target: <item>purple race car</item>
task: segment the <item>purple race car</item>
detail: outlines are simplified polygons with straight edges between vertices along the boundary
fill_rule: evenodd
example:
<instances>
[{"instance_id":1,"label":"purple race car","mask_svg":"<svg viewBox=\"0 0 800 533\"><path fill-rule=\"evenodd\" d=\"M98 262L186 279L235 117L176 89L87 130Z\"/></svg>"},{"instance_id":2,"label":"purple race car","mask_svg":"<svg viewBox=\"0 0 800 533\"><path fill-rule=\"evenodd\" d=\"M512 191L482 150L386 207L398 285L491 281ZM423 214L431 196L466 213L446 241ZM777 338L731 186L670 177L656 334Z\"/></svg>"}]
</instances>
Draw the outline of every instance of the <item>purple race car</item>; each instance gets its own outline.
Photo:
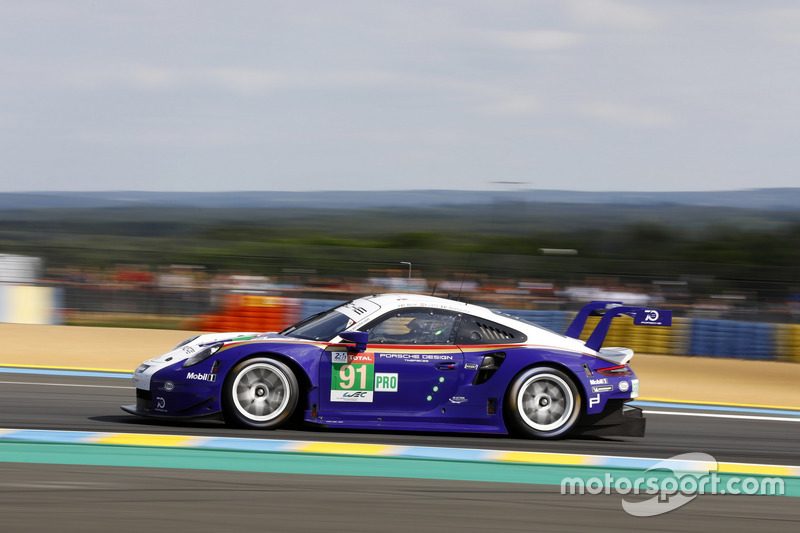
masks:
<instances>
[{"instance_id":1,"label":"purple race car","mask_svg":"<svg viewBox=\"0 0 800 533\"><path fill-rule=\"evenodd\" d=\"M580 311L563 336L515 317L470 304L436 297L407 294L385 294L361 298L310 317L278 333L208 334L189 339L167 354L143 363L135 372L136 404L122 408L136 415L170 418L221 416L231 425L268 429L280 427L295 414L308 423L326 427L392 430L503 433L514 432L537 438L557 438L575 432L603 435L644 436L645 422L640 410L624 404L638 395L639 383L628 364L634 353L626 348L600 348L614 316L631 315L636 325L671 326L671 312L625 306L617 302L591 302ZM603 315L585 343L578 339L590 315Z\"/></svg>"}]
</instances>

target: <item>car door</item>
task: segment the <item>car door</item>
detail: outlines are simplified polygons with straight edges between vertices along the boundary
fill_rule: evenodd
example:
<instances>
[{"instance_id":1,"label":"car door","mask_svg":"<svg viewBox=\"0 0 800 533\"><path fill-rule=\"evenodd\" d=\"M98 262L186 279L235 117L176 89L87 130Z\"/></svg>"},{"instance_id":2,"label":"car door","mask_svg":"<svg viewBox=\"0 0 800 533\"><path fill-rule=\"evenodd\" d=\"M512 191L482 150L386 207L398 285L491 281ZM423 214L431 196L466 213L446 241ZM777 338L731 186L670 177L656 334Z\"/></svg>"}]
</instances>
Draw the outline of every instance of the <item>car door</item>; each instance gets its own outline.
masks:
<instances>
[{"instance_id":1,"label":"car door","mask_svg":"<svg viewBox=\"0 0 800 533\"><path fill-rule=\"evenodd\" d=\"M324 357L320 367L320 383L330 383L329 394L323 394L319 402L327 413L339 413L349 418L396 420L418 418L428 412L436 411L438 405L447 402L457 388L463 361L462 353L454 343L458 314L449 311L425 308L405 308L388 312L359 329L369 332L369 344L363 354L347 354L339 353Z\"/></svg>"},{"instance_id":2,"label":"car door","mask_svg":"<svg viewBox=\"0 0 800 533\"><path fill-rule=\"evenodd\" d=\"M464 356L464 380L475 385L479 385L488 381L505 361L506 351L516 345L525 343L527 339L523 333L507 326L482 318L467 314L462 314L454 337L456 345L460 348Z\"/></svg>"}]
</instances>

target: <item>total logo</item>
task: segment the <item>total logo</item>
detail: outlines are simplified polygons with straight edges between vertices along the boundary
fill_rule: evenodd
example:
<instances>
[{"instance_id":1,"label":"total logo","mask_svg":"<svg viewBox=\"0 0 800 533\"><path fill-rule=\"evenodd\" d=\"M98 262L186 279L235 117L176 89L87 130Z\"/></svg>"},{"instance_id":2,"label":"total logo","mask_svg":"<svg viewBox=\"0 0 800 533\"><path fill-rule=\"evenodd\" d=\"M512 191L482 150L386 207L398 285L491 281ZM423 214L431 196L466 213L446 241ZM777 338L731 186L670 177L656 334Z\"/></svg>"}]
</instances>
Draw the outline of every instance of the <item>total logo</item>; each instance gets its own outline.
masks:
<instances>
[{"instance_id":1,"label":"total logo","mask_svg":"<svg viewBox=\"0 0 800 533\"><path fill-rule=\"evenodd\" d=\"M217 374L209 373L204 373L188 372L186 376L186 380L193 380L204 381L214 383L217 379Z\"/></svg>"},{"instance_id":2,"label":"total logo","mask_svg":"<svg viewBox=\"0 0 800 533\"><path fill-rule=\"evenodd\" d=\"M359 363L364 364L374 364L374 354L370 353L361 353L353 355L350 359L350 363L357 364Z\"/></svg>"}]
</instances>

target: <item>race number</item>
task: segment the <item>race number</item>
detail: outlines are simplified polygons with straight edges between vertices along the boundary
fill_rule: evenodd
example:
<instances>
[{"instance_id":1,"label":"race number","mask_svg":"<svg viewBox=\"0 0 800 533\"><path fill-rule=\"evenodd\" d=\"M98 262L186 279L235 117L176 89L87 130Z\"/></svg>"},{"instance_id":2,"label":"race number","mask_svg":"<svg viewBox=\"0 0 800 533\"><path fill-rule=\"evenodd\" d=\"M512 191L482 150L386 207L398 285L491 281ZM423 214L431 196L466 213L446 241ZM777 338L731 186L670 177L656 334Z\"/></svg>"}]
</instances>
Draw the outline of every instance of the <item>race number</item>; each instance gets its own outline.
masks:
<instances>
[{"instance_id":1,"label":"race number","mask_svg":"<svg viewBox=\"0 0 800 533\"><path fill-rule=\"evenodd\" d=\"M331 382L331 394L330 401L335 402L362 402L369 403L373 402L374 382L374 355L362 353L350 356L350 362L344 363L332 363Z\"/></svg>"}]
</instances>

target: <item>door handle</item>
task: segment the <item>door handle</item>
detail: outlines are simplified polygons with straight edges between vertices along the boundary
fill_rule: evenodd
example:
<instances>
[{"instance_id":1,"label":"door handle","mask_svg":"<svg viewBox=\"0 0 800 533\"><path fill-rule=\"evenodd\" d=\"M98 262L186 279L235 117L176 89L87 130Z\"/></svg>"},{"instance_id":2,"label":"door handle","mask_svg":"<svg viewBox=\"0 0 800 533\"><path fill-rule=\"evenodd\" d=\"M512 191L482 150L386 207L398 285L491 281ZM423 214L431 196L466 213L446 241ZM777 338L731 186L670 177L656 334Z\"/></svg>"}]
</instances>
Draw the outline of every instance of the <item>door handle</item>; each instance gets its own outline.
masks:
<instances>
[{"instance_id":1,"label":"door handle","mask_svg":"<svg viewBox=\"0 0 800 533\"><path fill-rule=\"evenodd\" d=\"M449 361L445 362L437 363L436 368L439 370L455 370L457 365L454 361Z\"/></svg>"}]
</instances>

